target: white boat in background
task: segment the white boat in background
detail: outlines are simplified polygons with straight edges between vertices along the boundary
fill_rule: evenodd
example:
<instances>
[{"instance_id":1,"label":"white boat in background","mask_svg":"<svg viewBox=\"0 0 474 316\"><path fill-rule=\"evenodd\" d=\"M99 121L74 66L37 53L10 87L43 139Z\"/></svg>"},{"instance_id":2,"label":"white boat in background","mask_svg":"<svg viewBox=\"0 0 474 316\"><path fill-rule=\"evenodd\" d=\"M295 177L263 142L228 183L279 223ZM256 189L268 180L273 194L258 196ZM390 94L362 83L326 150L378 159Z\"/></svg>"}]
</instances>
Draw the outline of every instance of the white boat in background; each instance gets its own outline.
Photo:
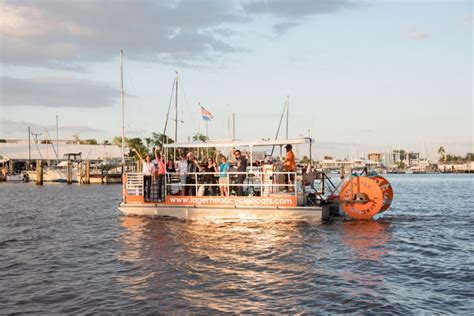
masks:
<instances>
[{"instance_id":1,"label":"white boat in background","mask_svg":"<svg viewBox=\"0 0 474 316\"><path fill-rule=\"evenodd\" d=\"M29 181L29 177L28 173L24 172L22 172L18 174L7 175L6 177L6 181L9 182L27 182Z\"/></svg>"},{"instance_id":2,"label":"white boat in background","mask_svg":"<svg viewBox=\"0 0 474 316\"><path fill-rule=\"evenodd\" d=\"M43 174L43 182L56 182L67 183L67 169L68 161L61 161L59 164L52 168L44 169ZM73 162L72 175L72 182L78 182L77 171L77 163ZM36 181L36 171L28 171L29 180Z\"/></svg>"},{"instance_id":3,"label":"white boat in background","mask_svg":"<svg viewBox=\"0 0 474 316\"><path fill-rule=\"evenodd\" d=\"M7 164L9 160L9 159L7 156L3 155L0 154L0 182L2 181L6 181L7 179L8 170L8 166Z\"/></svg>"},{"instance_id":4,"label":"white boat in background","mask_svg":"<svg viewBox=\"0 0 474 316\"><path fill-rule=\"evenodd\" d=\"M0 181L15 182L28 182L28 174L25 172L16 173L12 173L14 168L11 164L12 162L10 158L5 155L0 155Z\"/></svg>"}]
</instances>

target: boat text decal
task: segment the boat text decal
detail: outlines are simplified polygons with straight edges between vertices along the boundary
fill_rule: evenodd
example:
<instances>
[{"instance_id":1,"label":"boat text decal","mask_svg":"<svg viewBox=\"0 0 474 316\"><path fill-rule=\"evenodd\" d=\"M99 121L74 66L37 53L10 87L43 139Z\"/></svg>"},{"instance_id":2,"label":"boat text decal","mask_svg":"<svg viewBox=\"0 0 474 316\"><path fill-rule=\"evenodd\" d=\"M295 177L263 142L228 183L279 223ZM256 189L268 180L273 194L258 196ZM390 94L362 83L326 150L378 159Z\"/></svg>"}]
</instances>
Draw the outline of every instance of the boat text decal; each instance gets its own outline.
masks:
<instances>
[{"instance_id":1,"label":"boat text decal","mask_svg":"<svg viewBox=\"0 0 474 316\"><path fill-rule=\"evenodd\" d=\"M248 206L281 206L292 207L296 206L296 197L292 196L274 196L270 197L260 196L166 196L166 204L175 205L225 205Z\"/></svg>"}]
</instances>

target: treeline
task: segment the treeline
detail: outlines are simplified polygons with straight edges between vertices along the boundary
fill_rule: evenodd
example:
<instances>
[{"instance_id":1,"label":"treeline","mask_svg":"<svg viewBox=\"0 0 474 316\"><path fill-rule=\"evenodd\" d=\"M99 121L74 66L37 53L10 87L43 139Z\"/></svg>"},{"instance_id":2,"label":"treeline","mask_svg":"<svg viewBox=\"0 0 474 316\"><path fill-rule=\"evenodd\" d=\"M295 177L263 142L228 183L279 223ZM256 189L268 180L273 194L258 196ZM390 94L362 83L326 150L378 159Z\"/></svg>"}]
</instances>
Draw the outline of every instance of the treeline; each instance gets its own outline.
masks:
<instances>
[{"instance_id":1,"label":"treeline","mask_svg":"<svg viewBox=\"0 0 474 316\"><path fill-rule=\"evenodd\" d=\"M153 150L154 146L158 151L162 151L164 145L174 143L174 140L165 134L152 132L151 137L139 138L124 138L125 145L129 148L129 156L131 157L137 154L131 149L135 149L143 157L148 154L154 155ZM200 141L204 142L208 140L206 136L201 134L197 134L192 137L193 141ZM216 155L217 149L215 148L206 148L206 156L213 157ZM115 145L121 146L122 142L122 136L115 136L112 143ZM192 149L186 148L182 148L176 153L179 158L179 152L182 151L188 152ZM174 151L169 150L168 155L169 158L173 159ZM195 153L200 156L199 152Z\"/></svg>"},{"instance_id":2,"label":"treeline","mask_svg":"<svg viewBox=\"0 0 474 316\"><path fill-rule=\"evenodd\" d=\"M147 154L152 154L152 148L155 147L160 150L162 149L164 144L174 143L174 140L167 135L161 133L157 133L153 132L151 137L141 138L129 138L125 137L124 140L125 145L129 148L129 156L136 154L131 150L134 149L138 152L143 156ZM122 146L122 136L115 136L112 142L115 145Z\"/></svg>"},{"instance_id":3,"label":"treeline","mask_svg":"<svg viewBox=\"0 0 474 316\"><path fill-rule=\"evenodd\" d=\"M88 139L84 140L79 140L69 141L66 143L72 144L89 145L97 145L99 144L97 140L93 139ZM40 143L43 144L53 144L53 141L51 140L41 140ZM108 143L107 140L106 143Z\"/></svg>"},{"instance_id":4,"label":"treeline","mask_svg":"<svg viewBox=\"0 0 474 316\"><path fill-rule=\"evenodd\" d=\"M442 146L438 149L439 159L439 163L463 163L467 162L474 161L474 153L467 153L465 157L459 156L452 154L448 154L443 146Z\"/></svg>"},{"instance_id":5,"label":"treeline","mask_svg":"<svg viewBox=\"0 0 474 316\"><path fill-rule=\"evenodd\" d=\"M465 157L449 154L447 154L445 158L446 158L446 160L444 160L444 158L440 158L439 162L444 163L444 161L446 161L448 163L463 163L467 162L474 161L474 153L467 153Z\"/></svg>"}]
</instances>

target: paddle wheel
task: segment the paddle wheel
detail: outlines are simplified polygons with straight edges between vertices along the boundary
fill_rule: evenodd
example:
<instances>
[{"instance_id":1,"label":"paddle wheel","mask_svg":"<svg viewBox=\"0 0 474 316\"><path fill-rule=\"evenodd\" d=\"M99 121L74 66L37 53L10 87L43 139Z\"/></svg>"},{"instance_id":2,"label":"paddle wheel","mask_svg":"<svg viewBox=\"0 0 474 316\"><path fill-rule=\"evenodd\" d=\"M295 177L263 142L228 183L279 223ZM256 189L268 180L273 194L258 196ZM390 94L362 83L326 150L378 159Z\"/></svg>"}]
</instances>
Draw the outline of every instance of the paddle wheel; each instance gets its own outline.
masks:
<instances>
[{"instance_id":1,"label":"paddle wheel","mask_svg":"<svg viewBox=\"0 0 474 316\"><path fill-rule=\"evenodd\" d=\"M342 186L339 197L340 208L344 211L346 215L354 219L361 220L366 220L371 219L376 215L385 211L389 208L393 198L393 190L389 182L383 177L379 175L373 176L362 175L358 176L351 176Z\"/></svg>"}]
</instances>

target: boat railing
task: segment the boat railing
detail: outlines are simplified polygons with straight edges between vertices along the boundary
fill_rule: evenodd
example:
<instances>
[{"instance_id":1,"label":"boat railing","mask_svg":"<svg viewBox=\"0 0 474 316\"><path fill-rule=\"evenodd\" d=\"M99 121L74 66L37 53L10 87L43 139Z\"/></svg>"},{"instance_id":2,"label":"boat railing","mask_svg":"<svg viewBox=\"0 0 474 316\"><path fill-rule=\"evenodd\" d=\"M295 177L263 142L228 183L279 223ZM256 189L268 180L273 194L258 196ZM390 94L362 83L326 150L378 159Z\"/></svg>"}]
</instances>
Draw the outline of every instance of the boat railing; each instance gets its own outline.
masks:
<instances>
[{"instance_id":1,"label":"boat railing","mask_svg":"<svg viewBox=\"0 0 474 316\"><path fill-rule=\"evenodd\" d=\"M127 191L127 195L130 196L143 196L144 191L143 190L143 174L138 172L130 172L126 174L124 184L125 184L125 188Z\"/></svg>"},{"instance_id":2,"label":"boat railing","mask_svg":"<svg viewBox=\"0 0 474 316\"><path fill-rule=\"evenodd\" d=\"M227 181L223 184L219 183L221 172L190 172L185 175L187 179L186 183L180 183L180 173L168 173L169 177L165 181L166 192L172 192L169 188L179 186L179 188L194 187L194 191L197 195L200 190L212 187L221 187L226 186L227 192L238 187L244 187L248 189L248 195L252 195L259 193L263 195L292 192L296 197L297 192L296 187L296 181L289 184L285 178L281 181L275 182L276 178L283 176L291 177L296 179L296 172L277 171L266 172L262 171L251 170L247 172L228 171L225 178ZM236 183L238 176L245 176L244 183ZM171 181L173 178L175 181Z\"/></svg>"},{"instance_id":3,"label":"boat railing","mask_svg":"<svg viewBox=\"0 0 474 316\"><path fill-rule=\"evenodd\" d=\"M229 196L233 191L237 193L239 187L243 187L244 192L244 196L251 196L255 195L264 196L268 196L272 194L284 194L288 196L297 196L296 172L276 171L267 172L259 170L251 170L247 172L228 171L225 183L219 181L220 172L191 172L186 174L186 182L182 184L179 173L166 173L162 183L162 190L157 189L158 182L156 177L152 177L150 187L150 192L147 197L143 197L145 192L143 174L138 172L126 173L124 184L124 198L130 200L134 200L134 197L142 197L144 202L158 202L164 200L167 195L185 195L186 191L190 195L202 196L206 193L216 195L216 189L225 186ZM238 176L245 176L244 183L236 183ZM289 177L295 181L288 183ZM160 190L161 196L158 195Z\"/></svg>"}]
</instances>

